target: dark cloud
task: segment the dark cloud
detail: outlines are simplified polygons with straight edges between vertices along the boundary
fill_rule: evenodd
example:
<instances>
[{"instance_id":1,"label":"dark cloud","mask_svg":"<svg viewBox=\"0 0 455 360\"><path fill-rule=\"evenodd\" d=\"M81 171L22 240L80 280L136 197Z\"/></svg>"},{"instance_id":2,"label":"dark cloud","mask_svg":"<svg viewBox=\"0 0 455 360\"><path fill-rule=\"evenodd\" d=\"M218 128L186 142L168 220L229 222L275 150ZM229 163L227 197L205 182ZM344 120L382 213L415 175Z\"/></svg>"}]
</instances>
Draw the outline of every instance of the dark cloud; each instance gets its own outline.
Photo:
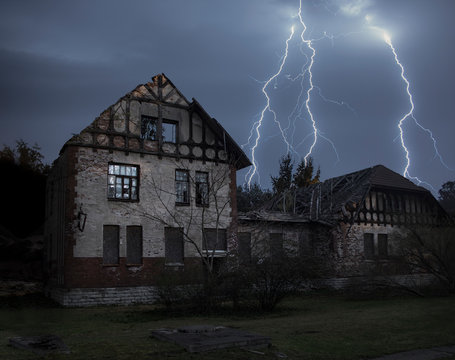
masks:
<instances>
[{"instance_id":1,"label":"dark cloud","mask_svg":"<svg viewBox=\"0 0 455 360\"><path fill-rule=\"evenodd\" d=\"M261 93L262 82L277 70L291 26L299 23L296 16L299 0L208 2L204 0L152 2L146 0L124 1L1 1L0 8L0 104L2 110L0 142L10 144L18 137L41 145L48 160L52 161L67 138L89 124L100 112L138 84L146 82L155 74L164 72L188 98L194 97L222 124L241 145L247 141L250 128L266 101ZM455 128L452 107L455 77L451 69L455 59L455 50L451 40L455 34L453 18L455 4L452 0L310 1L304 0L303 15L308 28L307 35L318 39L325 32L344 35L331 42L328 38L314 43L317 50L314 69L314 80L327 98L347 102L356 110L355 114L347 108L324 102L318 94L313 93L312 104L321 131L335 143L340 156L339 163L329 142L321 140L314 152L315 161L321 165L323 178L381 163L399 172L403 168L404 156L398 140L396 122L408 108L404 85L390 51L379 33L368 29L364 21L365 14L371 14L373 25L387 29L406 68L416 104L416 116L423 125L430 127L439 141L440 150L449 165L455 167L453 135ZM412 171L439 187L442 182L454 178L454 173L443 168L433 157L432 145L424 134L411 123L406 123L407 141L413 153ZM263 139L258 152L263 183L267 185L270 173L277 171L279 158L286 150L270 118L265 118ZM300 90L283 76L277 82L272 101L280 120L285 124ZM292 77L300 70L304 59L296 41L291 44L289 62L284 72ZM297 145L311 130L306 115L298 120L294 138ZM303 155L308 148L308 139L298 149ZM343 16L342 6L349 11L356 16Z\"/></svg>"}]
</instances>

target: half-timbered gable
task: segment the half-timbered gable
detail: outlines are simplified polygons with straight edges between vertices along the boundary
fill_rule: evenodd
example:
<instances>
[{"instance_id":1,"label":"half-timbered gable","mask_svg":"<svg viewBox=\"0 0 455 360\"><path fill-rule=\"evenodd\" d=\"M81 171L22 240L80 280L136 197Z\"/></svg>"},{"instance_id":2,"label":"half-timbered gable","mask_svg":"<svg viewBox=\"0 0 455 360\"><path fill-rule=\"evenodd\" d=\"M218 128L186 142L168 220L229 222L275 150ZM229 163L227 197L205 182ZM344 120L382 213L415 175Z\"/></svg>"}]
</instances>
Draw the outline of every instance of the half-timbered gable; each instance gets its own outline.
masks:
<instances>
[{"instance_id":1,"label":"half-timbered gable","mask_svg":"<svg viewBox=\"0 0 455 360\"><path fill-rule=\"evenodd\" d=\"M101 149L122 151L126 154L133 153L171 157L181 159L209 161L234 164L239 169L250 165L249 160L231 137L215 119L211 117L194 98L189 102L165 75L154 76L152 82L140 85L102 112L99 117L79 134L72 137L64 146L73 145L95 149Z\"/></svg>"}]
</instances>

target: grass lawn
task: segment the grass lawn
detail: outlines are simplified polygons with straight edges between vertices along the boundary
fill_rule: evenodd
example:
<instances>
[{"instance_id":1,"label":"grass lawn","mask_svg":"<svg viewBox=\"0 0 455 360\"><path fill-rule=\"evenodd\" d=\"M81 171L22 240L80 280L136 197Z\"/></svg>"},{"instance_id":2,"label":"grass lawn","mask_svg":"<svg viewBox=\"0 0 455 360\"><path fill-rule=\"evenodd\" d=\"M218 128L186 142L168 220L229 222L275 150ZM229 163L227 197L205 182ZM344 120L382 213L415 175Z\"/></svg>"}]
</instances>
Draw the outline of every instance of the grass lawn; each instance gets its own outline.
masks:
<instances>
[{"instance_id":1,"label":"grass lawn","mask_svg":"<svg viewBox=\"0 0 455 360\"><path fill-rule=\"evenodd\" d=\"M211 316L194 315L190 313L169 314L154 306L75 308L62 308L39 301L0 300L0 359L37 359L36 355L30 352L9 347L7 341L8 337L47 334L59 335L71 349L71 354L50 354L45 359L244 359L277 359L277 353L284 353L291 359L360 359L413 349L455 344L455 297L425 298L396 298L380 300L349 300L342 297L314 295L310 297L295 297L282 303L274 313L269 314L247 311L235 314L228 311L221 311ZM150 337L150 330L163 327L176 327L194 324L210 324L228 326L255 332L272 337L272 347L257 350L265 354L252 353L242 349L224 350L199 354L190 354L175 345L160 341Z\"/></svg>"}]
</instances>

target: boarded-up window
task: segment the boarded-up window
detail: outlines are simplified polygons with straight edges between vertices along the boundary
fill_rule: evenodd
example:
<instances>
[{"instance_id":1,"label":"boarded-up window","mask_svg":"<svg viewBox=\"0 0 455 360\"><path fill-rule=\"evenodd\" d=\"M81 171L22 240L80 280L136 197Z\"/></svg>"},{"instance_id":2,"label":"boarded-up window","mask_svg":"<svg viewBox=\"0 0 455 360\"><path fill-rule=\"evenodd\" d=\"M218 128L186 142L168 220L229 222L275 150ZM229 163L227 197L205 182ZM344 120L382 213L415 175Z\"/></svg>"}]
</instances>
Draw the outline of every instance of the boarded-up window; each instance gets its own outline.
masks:
<instances>
[{"instance_id":1,"label":"boarded-up window","mask_svg":"<svg viewBox=\"0 0 455 360\"><path fill-rule=\"evenodd\" d=\"M226 229L204 229L203 236L203 250L214 251L212 250L227 251L226 234Z\"/></svg>"},{"instance_id":2,"label":"boarded-up window","mask_svg":"<svg viewBox=\"0 0 455 360\"><path fill-rule=\"evenodd\" d=\"M251 262L251 233L247 232L242 232L238 233L238 247L239 257L240 263L245 264L247 264Z\"/></svg>"},{"instance_id":3,"label":"boarded-up window","mask_svg":"<svg viewBox=\"0 0 455 360\"><path fill-rule=\"evenodd\" d=\"M365 233L364 236L364 255L366 259L373 259L374 257L374 234L372 233Z\"/></svg>"},{"instance_id":4,"label":"boarded-up window","mask_svg":"<svg viewBox=\"0 0 455 360\"><path fill-rule=\"evenodd\" d=\"M281 233L271 233L269 234L270 238L270 253L272 257L281 256L283 255L283 234Z\"/></svg>"},{"instance_id":5,"label":"boarded-up window","mask_svg":"<svg viewBox=\"0 0 455 360\"><path fill-rule=\"evenodd\" d=\"M387 234L378 234L378 252L379 258L384 259L388 257L388 238Z\"/></svg>"},{"instance_id":6,"label":"boarded-up window","mask_svg":"<svg viewBox=\"0 0 455 360\"><path fill-rule=\"evenodd\" d=\"M127 226L126 232L127 242L127 264L142 264L142 226Z\"/></svg>"},{"instance_id":7,"label":"boarded-up window","mask_svg":"<svg viewBox=\"0 0 455 360\"><path fill-rule=\"evenodd\" d=\"M181 228L165 227L165 264L183 264L184 260L184 250L183 233L183 229Z\"/></svg>"},{"instance_id":8,"label":"boarded-up window","mask_svg":"<svg viewBox=\"0 0 455 360\"><path fill-rule=\"evenodd\" d=\"M103 225L103 264L119 264L119 226L115 225Z\"/></svg>"}]
</instances>

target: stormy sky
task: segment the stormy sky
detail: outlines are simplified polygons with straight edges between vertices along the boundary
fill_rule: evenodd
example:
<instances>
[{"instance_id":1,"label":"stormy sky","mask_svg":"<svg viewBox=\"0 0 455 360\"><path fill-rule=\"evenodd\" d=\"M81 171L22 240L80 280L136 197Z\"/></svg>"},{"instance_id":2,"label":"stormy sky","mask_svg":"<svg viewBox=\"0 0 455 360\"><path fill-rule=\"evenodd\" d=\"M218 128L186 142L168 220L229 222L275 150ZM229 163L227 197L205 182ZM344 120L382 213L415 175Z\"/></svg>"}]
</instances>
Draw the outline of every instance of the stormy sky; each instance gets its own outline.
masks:
<instances>
[{"instance_id":1,"label":"stormy sky","mask_svg":"<svg viewBox=\"0 0 455 360\"><path fill-rule=\"evenodd\" d=\"M247 144L251 129L267 102L261 90L266 81L279 70L292 25L296 33L289 43L288 57L281 73L267 87L272 107L292 149L295 163L307 154L313 140L311 122L304 102L309 83L308 66L312 52L300 41L301 25L296 16L300 0L192 1L177 0L19 1L1 0L0 5L0 101L1 114L0 144L13 145L18 138L40 145L47 161L52 162L67 139L84 128L102 111L137 85L149 81L154 74L165 73L188 99L195 98L220 122L250 157L254 138ZM311 93L310 105L320 136L312 152L313 162L320 166L323 179L382 164L401 174L406 166L405 152L401 145L397 123L411 108L400 69L389 46L384 41L382 29L389 34L408 79L415 106L414 115L418 122L434 134L442 161L438 157L428 132L421 129L410 116L403 124L403 138L410 155L409 173L429 183L437 191L444 182L455 179L455 126L454 104L455 84L455 0L303 0L302 16L307 28L304 38L311 39L316 52L312 69L314 89ZM259 175L252 178L263 186L270 186L270 174L277 174L279 158L288 151L270 112L266 112L261 128L261 137L256 152ZM238 175L238 182L243 183L246 170Z\"/></svg>"}]
</instances>

